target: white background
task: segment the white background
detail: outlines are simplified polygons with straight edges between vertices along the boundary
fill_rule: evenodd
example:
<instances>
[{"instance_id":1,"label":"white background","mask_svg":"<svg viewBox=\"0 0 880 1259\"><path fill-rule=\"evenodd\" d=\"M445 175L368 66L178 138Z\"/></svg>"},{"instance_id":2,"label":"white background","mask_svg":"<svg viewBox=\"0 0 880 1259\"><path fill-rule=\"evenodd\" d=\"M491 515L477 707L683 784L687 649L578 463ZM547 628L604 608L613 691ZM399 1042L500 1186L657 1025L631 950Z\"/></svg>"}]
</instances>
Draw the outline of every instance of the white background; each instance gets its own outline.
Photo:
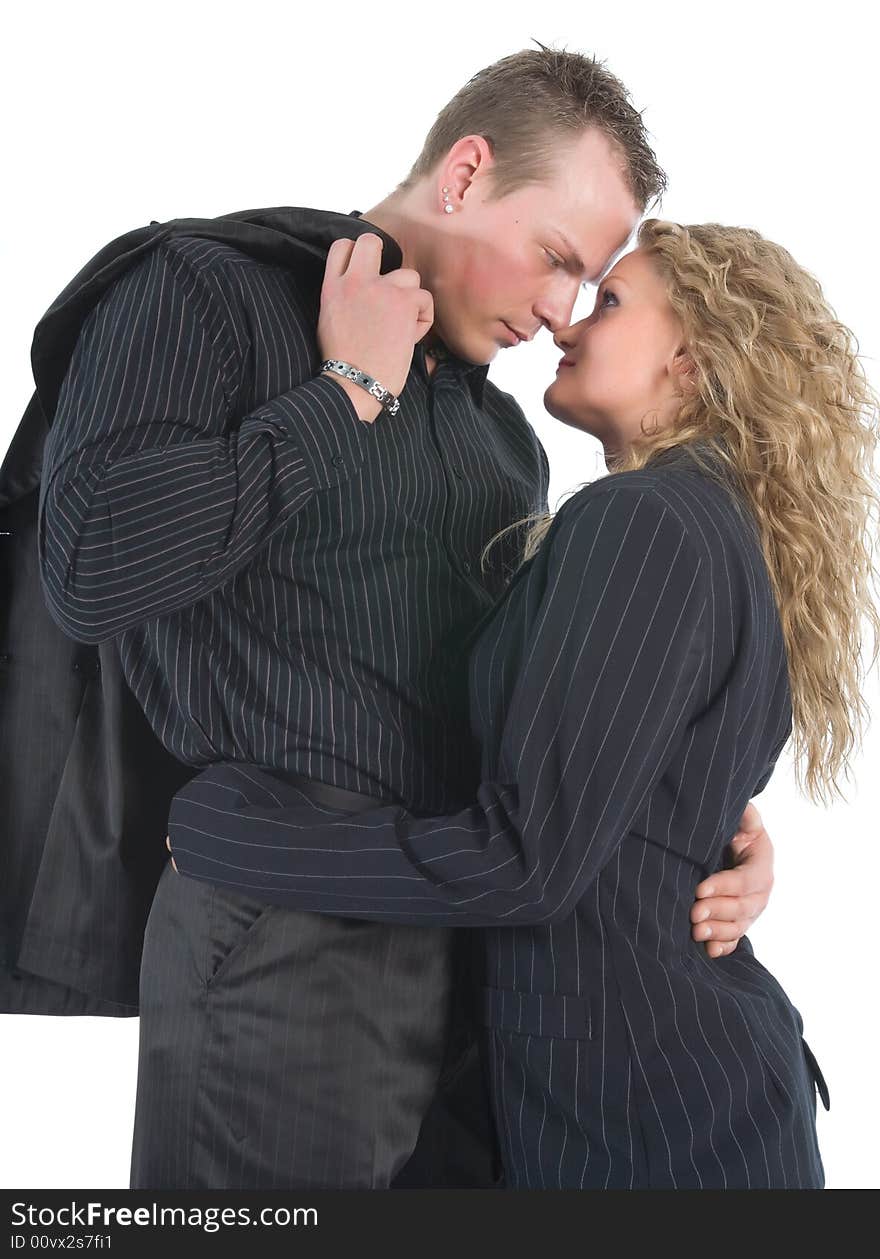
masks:
<instances>
[{"instance_id":1,"label":"white background","mask_svg":"<svg viewBox=\"0 0 880 1259\"><path fill-rule=\"evenodd\" d=\"M345 212L370 208L405 175L439 109L476 70L537 40L600 56L628 84L671 181L661 213L686 222L713 220L757 227L817 274L840 317L855 329L876 388L878 355L876 212L876 52L863 25L864 4L708 3L481 5L453 0L431 5L250 3L90 4L32 4L6 16L3 84L7 186L2 212L3 360L0 451L5 450L32 391L28 351L34 326L61 288L106 241L148 221L277 205L308 205ZM785 753L759 804L776 844L776 890L749 938L803 1015L806 1035L831 1085L832 1111L817 1114L829 1189L880 1185L876 946L880 733L872 728L854 767L849 801L823 810L800 797ZM0 1187L127 1187L136 1077L137 1019L0 1017ZM490 375L517 396L547 448L553 469L550 502L603 472L596 443L547 417L540 402L559 355L545 331L534 344L499 352ZM873 713L880 712L876 670L867 695Z\"/></svg>"}]
</instances>

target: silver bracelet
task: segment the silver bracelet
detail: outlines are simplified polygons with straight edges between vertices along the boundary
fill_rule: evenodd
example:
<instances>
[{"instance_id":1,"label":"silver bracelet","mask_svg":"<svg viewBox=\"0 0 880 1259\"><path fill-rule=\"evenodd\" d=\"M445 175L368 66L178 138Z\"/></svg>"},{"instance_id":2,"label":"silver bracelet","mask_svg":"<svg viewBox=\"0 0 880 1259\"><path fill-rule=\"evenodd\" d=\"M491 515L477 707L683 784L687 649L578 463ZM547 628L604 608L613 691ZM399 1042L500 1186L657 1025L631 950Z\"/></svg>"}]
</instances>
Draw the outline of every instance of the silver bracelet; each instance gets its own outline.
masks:
<instances>
[{"instance_id":1,"label":"silver bracelet","mask_svg":"<svg viewBox=\"0 0 880 1259\"><path fill-rule=\"evenodd\" d=\"M390 415L396 415L400 407L400 399L384 387L373 377L343 360L327 359L321 365L321 370L332 372L359 385L375 398Z\"/></svg>"}]
</instances>

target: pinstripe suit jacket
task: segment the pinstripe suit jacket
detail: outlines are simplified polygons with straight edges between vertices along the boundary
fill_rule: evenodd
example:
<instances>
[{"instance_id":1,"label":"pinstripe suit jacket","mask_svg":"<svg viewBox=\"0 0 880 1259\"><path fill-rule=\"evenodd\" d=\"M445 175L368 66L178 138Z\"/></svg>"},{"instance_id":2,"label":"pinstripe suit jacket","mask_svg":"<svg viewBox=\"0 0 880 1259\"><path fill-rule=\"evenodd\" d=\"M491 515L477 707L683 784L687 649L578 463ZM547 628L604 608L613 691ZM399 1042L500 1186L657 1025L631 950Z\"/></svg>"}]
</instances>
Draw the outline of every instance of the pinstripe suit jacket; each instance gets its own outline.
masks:
<instances>
[{"instance_id":1,"label":"pinstripe suit jacket","mask_svg":"<svg viewBox=\"0 0 880 1259\"><path fill-rule=\"evenodd\" d=\"M169 831L180 874L260 892L271 903L357 917L475 927L482 982L479 997L494 1110L511 1187L822 1187L823 1170L815 1132L816 1083L829 1103L824 1081L804 1038L802 1016L744 939L732 955L711 961L690 935L689 911L697 884L718 868L747 801L764 787L792 727L784 638L756 531L736 494L680 449L647 470L602 478L565 501L538 553L517 572L504 595L483 619L470 659L471 720L482 747L482 780L474 806L449 816L421 818L393 805L350 816L306 804L293 786L245 765L212 765L185 786L172 803Z\"/></svg>"}]
</instances>

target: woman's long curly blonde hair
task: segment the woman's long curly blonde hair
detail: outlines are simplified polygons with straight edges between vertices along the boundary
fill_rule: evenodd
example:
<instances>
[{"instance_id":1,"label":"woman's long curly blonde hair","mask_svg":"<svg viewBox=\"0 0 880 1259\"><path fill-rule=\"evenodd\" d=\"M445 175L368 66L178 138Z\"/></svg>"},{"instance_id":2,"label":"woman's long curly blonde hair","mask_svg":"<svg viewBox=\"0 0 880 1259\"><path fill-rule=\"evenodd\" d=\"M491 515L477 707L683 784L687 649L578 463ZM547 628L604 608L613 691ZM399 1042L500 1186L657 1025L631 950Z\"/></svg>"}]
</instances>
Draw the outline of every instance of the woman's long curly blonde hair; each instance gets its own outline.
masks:
<instances>
[{"instance_id":1,"label":"woman's long curly blonde hair","mask_svg":"<svg viewBox=\"0 0 880 1259\"><path fill-rule=\"evenodd\" d=\"M865 378L854 336L830 308L815 277L800 267L786 250L750 229L708 224L685 226L654 218L641 224L637 245L654 260L668 285L669 300L683 327L685 343L695 366L694 389L683 395L681 409L670 428L647 430L614 460L610 475L643 468L662 452L706 437L755 518L781 619L787 651L798 785L816 801L827 803L842 792L837 780L842 770L849 779L848 757L860 741L869 719L861 684L880 653L880 618L876 601L878 499L875 460L878 438L878 399ZM521 559L527 560L541 543L554 516L543 514L508 527L531 523ZM867 666L862 657L867 626L873 631L873 650Z\"/></svg>"}]
</instances>

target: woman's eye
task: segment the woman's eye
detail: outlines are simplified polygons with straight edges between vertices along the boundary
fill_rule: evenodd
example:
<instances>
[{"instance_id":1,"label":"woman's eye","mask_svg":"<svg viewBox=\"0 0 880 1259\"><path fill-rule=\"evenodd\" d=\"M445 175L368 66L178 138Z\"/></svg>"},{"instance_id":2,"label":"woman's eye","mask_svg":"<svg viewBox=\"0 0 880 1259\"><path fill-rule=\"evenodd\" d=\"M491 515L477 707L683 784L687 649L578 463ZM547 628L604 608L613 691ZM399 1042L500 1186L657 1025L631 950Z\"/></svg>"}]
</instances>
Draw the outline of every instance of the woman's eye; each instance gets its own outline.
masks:
<instances>
[{"instance_id":1,"label":"woman's eye","mask_svg":"<svg viewBox=\"0 0 880 1259\"><path fill-rule=\"evenodd\" d=\"M617 299L615 294L611 290L607 289L603 293L600 302L600 308L604 307L610 303L606 300L611 298L610 305L617 305Z\"/></svg>"}]
</instances>

